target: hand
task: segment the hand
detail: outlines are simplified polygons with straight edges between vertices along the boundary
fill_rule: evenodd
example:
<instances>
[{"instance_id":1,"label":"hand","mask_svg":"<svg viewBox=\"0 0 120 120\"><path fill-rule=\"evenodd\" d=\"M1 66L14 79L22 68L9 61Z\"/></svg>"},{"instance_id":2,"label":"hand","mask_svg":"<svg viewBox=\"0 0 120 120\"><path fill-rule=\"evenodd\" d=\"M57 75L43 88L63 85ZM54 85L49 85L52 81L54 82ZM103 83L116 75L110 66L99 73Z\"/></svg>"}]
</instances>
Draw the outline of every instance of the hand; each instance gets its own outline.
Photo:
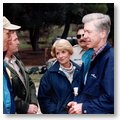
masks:
<instances>
[{"instance_id":1,"label":"hand","mask_svg":"<svg viewBox=\"0 0 120 120\"><path fill-rule=\"evenodd\" d=\"M82 103L79 103L79 104L76 102L69 102L67 106L68 106L69 110L68 111L69 114L82 114Z\"/></svg>"},{"instance_id":2,"label":"hand","mask_svg":"<svg viewBox=\"0 0 120 120\"><path fill-rule=\"evenodd\" d=\"M67 106L69 108L70 108L78 103L76 102L72 101L68 103Z\"/></svg>"},{"instance_id":3,"label":"hand","mask_svg":"<svg viewBox=\"0 0 120 120\"><path fill-rule=\"evenodd\" d=\"M38 110L38 107L37 106L33 104L29 104L29 107L27 113L30 114L36 114Z\"/></svg>"}]
</instances>

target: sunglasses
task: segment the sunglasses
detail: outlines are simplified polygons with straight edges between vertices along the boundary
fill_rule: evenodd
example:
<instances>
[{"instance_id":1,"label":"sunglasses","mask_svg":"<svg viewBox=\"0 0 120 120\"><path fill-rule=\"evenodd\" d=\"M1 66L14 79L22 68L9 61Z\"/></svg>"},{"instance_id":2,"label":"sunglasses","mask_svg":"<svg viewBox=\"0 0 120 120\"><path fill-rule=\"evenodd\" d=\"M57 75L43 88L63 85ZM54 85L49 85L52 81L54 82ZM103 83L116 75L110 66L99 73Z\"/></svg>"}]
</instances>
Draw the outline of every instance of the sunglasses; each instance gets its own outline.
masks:
<instances>
[{"instance_id":1,"label":"sunglasses","mask_svg":"<svg viewBox=\"0 0 120 120\"><path fill-rule=\"evenodd\" d=\"M85 35L83 34L79 34L75 37L77 37L77 39L79 39Z\"/></svg>"}]
</instances>

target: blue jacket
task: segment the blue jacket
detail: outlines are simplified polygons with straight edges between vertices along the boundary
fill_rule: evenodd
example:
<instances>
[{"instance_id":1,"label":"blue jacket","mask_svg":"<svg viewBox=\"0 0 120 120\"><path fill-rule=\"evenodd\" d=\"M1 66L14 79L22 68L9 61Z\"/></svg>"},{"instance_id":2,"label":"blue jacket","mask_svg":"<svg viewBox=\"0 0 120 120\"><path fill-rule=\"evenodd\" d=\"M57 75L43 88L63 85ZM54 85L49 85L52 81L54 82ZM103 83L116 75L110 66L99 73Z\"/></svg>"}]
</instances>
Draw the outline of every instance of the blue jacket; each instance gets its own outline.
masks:
<instances>
[{"instance_id":1,"label":"blue jacket","mask_svg":"<svg viewBox=\"0 0 120 120\"><path fill-rule=\"evenodd\" d=\"M81 88L80 83L80 82L82 78L82 73L81 68L77 64L73 63L73 64L76 68L73 77L73 81L74 82L70 83L66 76L63 72L59 70L60 65L58 61L49 69L48 69L40 81L40 84L38 92L38 99L39 103L42 113L47 114L66 114L67 112L67 106L66 106L68 102L73 101L74 97L73 90L74 87L79 87L79 93Z\"/></svg>"},{"instance_id":2,"label":"blue jacket","mask_svg":"<svg viewBox=\"0 0 120 120\"><path fill-rule=\"evenodd\" d=\"M83 113L92 114L113 114L114 112L114 55L113 48L109 45L111 44L107 44L101 53L96 56L96 57L91 63L88 74L86 84L83 89L82 92L79 97L79 102L83 103Z\"/></svg>"},{"instance_id":3,"label":"blue jacket","mask_svg":"<svg viewBox=\"0 0 120 120\"><path fill-rule=\"evenodd\" d=\"M10 81L8 75L6 71L6 67L4 62L3 64L3 114L14 114L15 112L15 105L13 96L13 92Z\"/></svg>"}]
</instances>

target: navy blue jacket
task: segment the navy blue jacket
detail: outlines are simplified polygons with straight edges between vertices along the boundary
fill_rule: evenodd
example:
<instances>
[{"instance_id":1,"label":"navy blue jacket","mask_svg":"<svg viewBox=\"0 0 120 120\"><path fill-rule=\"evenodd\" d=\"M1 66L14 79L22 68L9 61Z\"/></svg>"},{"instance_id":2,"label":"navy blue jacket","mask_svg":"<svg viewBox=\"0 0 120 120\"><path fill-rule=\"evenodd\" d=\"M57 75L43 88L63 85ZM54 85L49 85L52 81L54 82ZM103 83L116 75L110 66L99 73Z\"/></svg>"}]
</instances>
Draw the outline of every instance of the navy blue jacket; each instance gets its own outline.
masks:
<instances>
[{"instance_id":1,"label":"navy blue jacket","mask_svg":"<svg viewBox=\"0 0 120 120\"><path fill-rule=\"evenodd\" d=\"M80 97L78 101L83 103L83 113L92 114L113 114L114 112L114 55L113 48L109 45L111 44L107 44L101 53L96 56L96 57L91 63L87 78L86 84L83 89L82 92L79 97Z\"/></svg>"},{"instance_id":2,"label":"navy blue jacket","mask_svg":"<svg viewBox=\"0 0 120 120\"><path fill-rule=\"evenodd\" d=\"M67 114L67 106L66 106L68 102L73 101L74 97L73 90L74 87L79 87L79 93L81 88L80 83L80 82L82 78L82 73L81 68L77 64L73 63L73 64L76 68L73 77L73 81L74 82L70 83L66 76L63 72L59 70L60 65L58 61L49 69L48 69L42 78L40 82L40 84L38 92L38 99L39 103L42 113L47 114Z\"/></svg>"}]
</instances>

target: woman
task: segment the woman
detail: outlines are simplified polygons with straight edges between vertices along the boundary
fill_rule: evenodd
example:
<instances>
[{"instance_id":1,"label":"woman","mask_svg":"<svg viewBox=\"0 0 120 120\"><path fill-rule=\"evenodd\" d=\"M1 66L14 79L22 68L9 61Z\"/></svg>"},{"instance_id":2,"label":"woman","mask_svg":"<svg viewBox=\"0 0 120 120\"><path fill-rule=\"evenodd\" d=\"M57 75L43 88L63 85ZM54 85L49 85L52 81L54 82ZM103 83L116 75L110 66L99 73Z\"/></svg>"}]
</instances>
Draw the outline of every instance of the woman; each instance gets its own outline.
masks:
<instances>
[{"instance_id":1,"label":"woman","mask_svg":"<svg viewBox=\"0 0 120 120\"><path fill-rule=\"evenodd\" d=\"M80 84L82 71L80 67L76 64L71 61L70 60L70 56L72 55L73 51L73 49L71 45L67 40L61 39L59 40L58 40L53 44L51 53L53 57L56 57L56 61L44 75L41 80L40 83L38 93L38 99L42 113L47 114L66 114L68 113L67 106L66 106L68 102L77 99L78 91L80 94L80 88L81 90ZM77 89L77 91L74 91L74 89Z\"/></svg>"}]
</instances>

